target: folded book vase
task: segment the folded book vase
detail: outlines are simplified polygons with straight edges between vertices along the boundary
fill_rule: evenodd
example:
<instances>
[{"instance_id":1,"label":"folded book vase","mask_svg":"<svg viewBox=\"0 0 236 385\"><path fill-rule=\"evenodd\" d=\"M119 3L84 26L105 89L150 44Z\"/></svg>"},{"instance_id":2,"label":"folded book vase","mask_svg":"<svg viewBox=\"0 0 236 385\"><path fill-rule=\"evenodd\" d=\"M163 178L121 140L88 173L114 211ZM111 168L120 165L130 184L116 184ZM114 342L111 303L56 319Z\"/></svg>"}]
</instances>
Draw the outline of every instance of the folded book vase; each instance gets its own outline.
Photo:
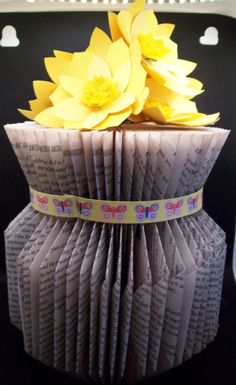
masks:
<instances>
[{"instance_id":1,"label":"folded book vase","mask_svg":"<svg viewBox=\"0 0 236 385\"><path fill-rule=\"evenodd\" d=\"M9 225L5 232L6 256L10 316L12 324L22 330L26 352L47 365L72 374L83 380L101 383L118 383L123 379L128 383L133 383L156 374L180 364L205 348L216 337L226 250L225 234L202 208L198 213L179 219L158 223L142 224L142 219L136 225L97 223L70 218L64 219L39 213L29 204ZM143 201L179 197L199 190L204 184L228 135L228 130L213 128L199 128L191 130L179 127L163 127L152 124L125 124L115 130L82 132L77 130L48 129L30 122L6 125L6 131L29 185L35 190L53 194L68 194L97 199L132 201ZM47 205L47 201L41 200L40 205ZM198 202L189 202L190 208Z\"/></svg>"}]
</instances>

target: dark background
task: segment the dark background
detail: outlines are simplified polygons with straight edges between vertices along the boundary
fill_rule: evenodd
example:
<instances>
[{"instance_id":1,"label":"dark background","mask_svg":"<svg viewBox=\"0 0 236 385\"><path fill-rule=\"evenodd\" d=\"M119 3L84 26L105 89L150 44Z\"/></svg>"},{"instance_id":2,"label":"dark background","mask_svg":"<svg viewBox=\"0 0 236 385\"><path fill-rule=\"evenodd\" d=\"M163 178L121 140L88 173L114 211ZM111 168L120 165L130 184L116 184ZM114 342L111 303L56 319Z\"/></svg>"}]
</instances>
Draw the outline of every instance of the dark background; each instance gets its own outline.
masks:
<instances>
[{"instance_id":1,"label":"dark background","mask_svg":"<svg viewBox=\"0 0 236 385\"><path fill-rule=\"evenodd\" d=\"M190 14L162 14L157 15L159 22L169 22L177 24L172 39L178 43L180 58L197 62L199 64L192 75L203 82L206 92L196 98L199 111L207 113L221 112L221 119L217 126L231 130L230 135L205 186L204 208L227 233L228 252L223 290L219 332L215 342L207 347L207 349L180 367L170 371L149 382L150 384L169 385L196 385L234 385L236 381L236 288L231 269L234 231L236 192L236 163L235 159L236 145L236 19L218 15ZM27 101L34 97L32 90L32 80L48 79L44 68L43 57L52 56L53 49L69 51L80 51L86 48L93 28L97 26L108 32L107 18L106 13L75 12L71 13L0 14L0 29L9 24L16 28L20 43L18 47L10 48L0 47L0 195L1 202L0 209L0 369L0 385L32 385L57 383L57 385L73 385L79 382L47 368L29 357L24 353L21 333L9 324L7 301L3 233L8 224L28 202L28 188L22 172L18 164L3 128L4 123L13 123L26 120L17 111L17 107L28 108ZM208 26L215 26L219 32L219 44L215 46L203 46L198 41Z\"/></svg>"}]
</instances>

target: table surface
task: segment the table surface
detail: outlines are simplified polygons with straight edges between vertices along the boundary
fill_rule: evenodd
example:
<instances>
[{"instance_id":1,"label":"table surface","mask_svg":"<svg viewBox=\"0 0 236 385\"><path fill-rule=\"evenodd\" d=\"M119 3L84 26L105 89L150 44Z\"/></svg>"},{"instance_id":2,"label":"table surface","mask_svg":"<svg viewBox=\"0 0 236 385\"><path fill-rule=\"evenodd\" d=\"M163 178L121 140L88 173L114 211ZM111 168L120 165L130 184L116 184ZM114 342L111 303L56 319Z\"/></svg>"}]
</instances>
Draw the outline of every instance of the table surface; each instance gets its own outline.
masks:
<instances>
[{"instance_id":1,"label":"table surface","mask_svg":"<svg viewBox=\"0 0 236 385\"><path fill-rule=\"evenodd\" d=\"M225 272L220 316L218 334L214 342L209 345L205 350L180 366L173 369L145 382L145 384L152 385L156 384L161 385L236 385L236 333L235 328L236 322L236 287L231 268L228 266ZM77 385L82 382L49 368L28 356L24 351L22 333L16 328L10 324L8 313L7 288L6 277L5 272L1 272L0 275L0 375L0 385L47 385L51 384L62 385Z\"/></svg>"}]
</instances>

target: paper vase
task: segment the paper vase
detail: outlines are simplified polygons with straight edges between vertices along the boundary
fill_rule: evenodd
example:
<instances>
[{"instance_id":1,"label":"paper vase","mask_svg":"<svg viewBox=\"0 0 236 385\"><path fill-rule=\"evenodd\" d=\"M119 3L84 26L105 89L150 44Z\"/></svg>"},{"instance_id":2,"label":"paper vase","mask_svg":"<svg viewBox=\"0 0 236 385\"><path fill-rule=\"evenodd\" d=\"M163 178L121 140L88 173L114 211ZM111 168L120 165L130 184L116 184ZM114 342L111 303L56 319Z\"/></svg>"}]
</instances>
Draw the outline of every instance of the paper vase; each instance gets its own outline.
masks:
<instances>
[{"instance_id":1,"label":"paper vase","mask_svg":"<svg viewBox=\"0 0 236 385\"><path fill-rule=\"evenodd\" d=\"M12 324L22 330L26 352L45 364L76 376L84 381L108 384L117 384L123 380L130 384L155 375L180 364L202 350L216 337L226 250L225 234L202 208L198 213L182 218L160 223L131 225L98 223L73 219L64 219L39 213L29 204L9 225L5 232L7 274L10 316ZM139 201L179 197L196 191L203 186L217 158L229 132L223 129L213 128L190 129L158 126L153 124L126 124L114 130L84 132L76 130L48 129L31 122L5 125L6 131L29 185L35 190L52 194L70 194L95 199ZM42 200L41 205L48 204Z\"/></svg>"}]
</instances>

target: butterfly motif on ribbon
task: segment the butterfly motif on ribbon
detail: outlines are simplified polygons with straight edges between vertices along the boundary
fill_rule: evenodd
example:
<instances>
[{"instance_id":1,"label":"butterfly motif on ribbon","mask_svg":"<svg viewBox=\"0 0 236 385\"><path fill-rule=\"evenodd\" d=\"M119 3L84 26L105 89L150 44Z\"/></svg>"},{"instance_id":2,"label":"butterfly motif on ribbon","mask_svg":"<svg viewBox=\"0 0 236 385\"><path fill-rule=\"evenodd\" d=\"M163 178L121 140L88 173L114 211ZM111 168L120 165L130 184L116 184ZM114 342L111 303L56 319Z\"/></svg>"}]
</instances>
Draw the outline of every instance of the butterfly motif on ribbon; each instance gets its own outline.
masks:
<instances>
[{"instance_id":1,"label":"butterfly motif on ribbon","mask_svg":"<svg viewBox=\"0 0 236 385\"><path fill-rule=\"evenodd\" d=\"M76 204L79 214L83 215L85 217L90 217L92 213L91 212L93 206L92 203L88 202L80 203L82 202L76 202Z\"/></svg>"},{"instance_id":2,"label":"butterfly motif on ribbon","mask_svg":"<svg viewBox=\"0 0 236 385\"><path fill-rule=\"evenodd\" d=\"M199 196L198 195L194 197L190 197L188 200L188 204L189 212L190 212L195 209L197 209L198 205Z\"/></svg>"},{"instance_id":3,"label":"butterfly motif on ribbon","mask_svg":"<svg viewBox=\"0 0 236 385\"><path fill-rule=\"evenodd\" d=\"M37 199L39 208L44 210L47 211L48 211L48 198L45 196L43 196L37 195Z\"/></svg>"},{"instance_id":4,"label":"butterfly motif on ribbon","mask_svg":"<svg viewBox=\"0 0 236 385\"><path fill-rule=\"evenodd\" d=\"M142 221L147 220L154 221L157 217L159 207L158 203L155 203L150 206L146 206L139 204L141 205L136 205L134 209L136 213L136 218L138 221Z\"/></svg>"},{"instance_id":5,"label":"butterfly motif on ribbon","mask_svg":"<svg viewBox=\"0 0 236 385\"><path fill-rule=\"evenodd\" d=\"M64 214L71 215L72 213L72 201L68 199L61 200L55 199L53 199L53 203L55 207L57 214Z\"/></svg>"},{"instance_id":6,"label":"butterfly motif on ribbon","mask_svg":"<svg viewBox=\"0 0 236 385\"><path fill-rule=\"evenodd\" d=\"M167 216L181 215L181 213L182 207L184 202L182 198L181 200L180 200L176 202L169 202L165 204L166 212Z\"/></svg>"},{"instance_id":7,"label":"butterfly motif on ribbon","mask_svg":"<svg viewBox=\"0 0 236 385\"><path fill-rule=\"evenodd\" d=\"M125 213L127 210L127 206L125 205L120 205L113 207L107 204L103 204L100 208L102 212L102 215L103 219L107 220L114 219L119 220L123 220L125 217Z\"/></svg>"}]
</instances>

